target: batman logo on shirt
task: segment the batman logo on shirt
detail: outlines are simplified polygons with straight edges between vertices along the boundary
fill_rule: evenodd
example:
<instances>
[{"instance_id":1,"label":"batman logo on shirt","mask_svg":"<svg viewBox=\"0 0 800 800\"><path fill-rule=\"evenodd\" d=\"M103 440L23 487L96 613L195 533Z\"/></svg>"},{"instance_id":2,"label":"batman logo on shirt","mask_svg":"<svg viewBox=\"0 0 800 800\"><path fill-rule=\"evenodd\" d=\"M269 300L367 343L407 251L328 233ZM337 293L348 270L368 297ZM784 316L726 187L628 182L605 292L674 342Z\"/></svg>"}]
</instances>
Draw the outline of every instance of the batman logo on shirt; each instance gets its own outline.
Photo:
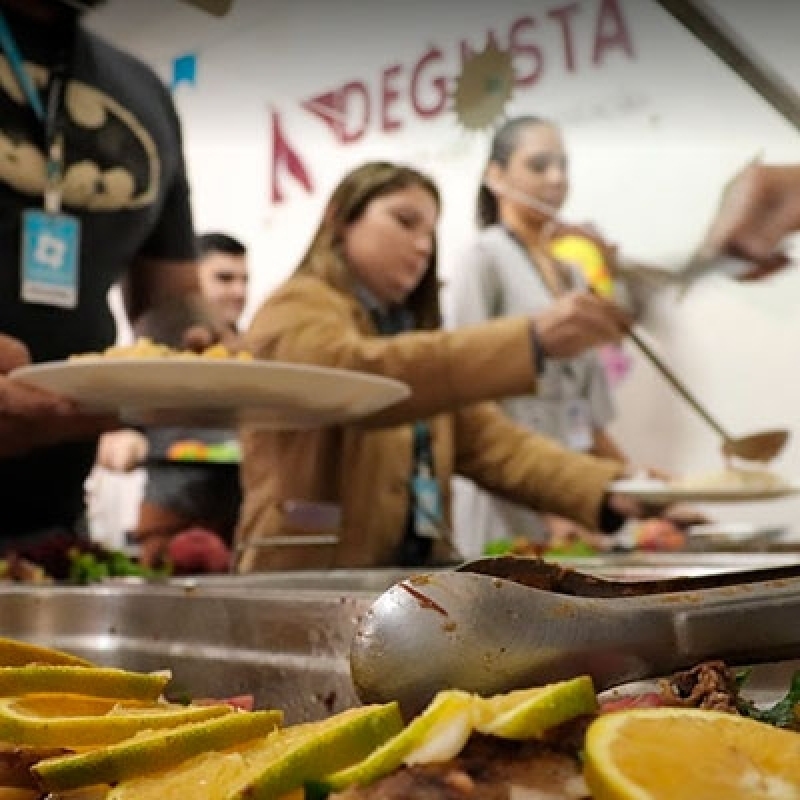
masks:
<instances>
[{"instance_id":1,"label":"batman logo on shirt","mask_svg":"<svg viewBox=\"0 0 800 800\"><path fill-rule=\"evenodd\" d=\"M65 139L65 166L63 200L64 206L89 211L118 211L144 208L153 203L158 194L161 166L157 148L150 134L133 114L108 95L77 80L70 80L65 95L64 135ZM23 194L39 198L45 190L46 157L39 144L30 138L27 102L6 59L0 57L0 182ZM45 68L25 64L39 88L47 86L48 72Z\"/></svg>"}]
</instances>

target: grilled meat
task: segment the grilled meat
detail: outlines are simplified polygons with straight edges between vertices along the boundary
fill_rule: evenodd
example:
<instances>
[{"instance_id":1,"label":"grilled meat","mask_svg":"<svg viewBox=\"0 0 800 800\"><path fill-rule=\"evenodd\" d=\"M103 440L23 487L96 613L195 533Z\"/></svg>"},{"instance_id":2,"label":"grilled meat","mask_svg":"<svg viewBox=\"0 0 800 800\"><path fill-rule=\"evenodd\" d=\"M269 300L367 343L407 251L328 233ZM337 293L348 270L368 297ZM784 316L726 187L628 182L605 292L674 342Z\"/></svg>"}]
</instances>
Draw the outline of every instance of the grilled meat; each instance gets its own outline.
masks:
<instances>
[{"instance_id":1,"label":"grilled meat","mask_svg":"<svg viewBox=\"0 0 800 800\"><path fill-rule=\"evenodd\" d=\"M734 672L722 661L708 661L700 664L691 669L676 673L660 682L661 691L666 705L674 705L686 707L693 707L738 714L739 689L737 685Z\"/></svg>"}]
</instances>

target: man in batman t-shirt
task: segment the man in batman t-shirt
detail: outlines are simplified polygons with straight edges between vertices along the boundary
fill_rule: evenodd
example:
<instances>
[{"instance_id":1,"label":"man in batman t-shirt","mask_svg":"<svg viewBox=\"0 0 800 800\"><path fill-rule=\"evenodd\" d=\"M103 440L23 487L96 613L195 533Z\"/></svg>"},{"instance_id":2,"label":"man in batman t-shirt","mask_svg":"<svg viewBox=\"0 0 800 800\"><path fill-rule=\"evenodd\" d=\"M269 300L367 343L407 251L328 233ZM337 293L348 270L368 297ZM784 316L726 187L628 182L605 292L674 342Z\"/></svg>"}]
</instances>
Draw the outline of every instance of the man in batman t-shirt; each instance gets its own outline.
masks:
<instances>
[{"instance_id":1,"label":"man in batman t-shirt","mask_svg":"<svg viewBox=\"0 0 800 800\"><path fill-rule=\"evenodd\" d=\"M97 434L114 426L114 420L79 415L68 401L9 382L3 375L29 358L35 362L63 359L73 354L101 350L115 342L115 324L106 300L109 287L120 282L128 314L133 321L148 307L197 293L194 238L178 117L166 87L148 67L82 28L80 13L100 3L89 0L0 0L0 139L0 549L48 531L72 530L83 506L83 483L93 461Z\"/></svg>"}]
</instances>

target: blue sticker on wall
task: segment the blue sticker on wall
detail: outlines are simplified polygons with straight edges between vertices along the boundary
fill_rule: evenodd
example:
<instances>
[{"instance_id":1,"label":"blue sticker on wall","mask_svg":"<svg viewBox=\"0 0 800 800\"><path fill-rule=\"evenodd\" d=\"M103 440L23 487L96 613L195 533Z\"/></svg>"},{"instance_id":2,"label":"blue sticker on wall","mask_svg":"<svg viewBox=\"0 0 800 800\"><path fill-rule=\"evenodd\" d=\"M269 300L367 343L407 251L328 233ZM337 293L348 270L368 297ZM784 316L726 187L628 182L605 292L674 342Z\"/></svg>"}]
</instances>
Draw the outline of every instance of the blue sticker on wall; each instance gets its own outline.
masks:
<instances>
[{"instance_id":1,"label":"blue sticker on wall","mask_svg":"<svg viewBox=\"0 0 800 800\"><path fill-rule=\"evenodd\" d=\"M173 91L182 84L187 84L194 87L197 81L197 56L194 52L180 56L173 59L172 70L172 78L170 87Z\"/></svg>"}]
</instances>

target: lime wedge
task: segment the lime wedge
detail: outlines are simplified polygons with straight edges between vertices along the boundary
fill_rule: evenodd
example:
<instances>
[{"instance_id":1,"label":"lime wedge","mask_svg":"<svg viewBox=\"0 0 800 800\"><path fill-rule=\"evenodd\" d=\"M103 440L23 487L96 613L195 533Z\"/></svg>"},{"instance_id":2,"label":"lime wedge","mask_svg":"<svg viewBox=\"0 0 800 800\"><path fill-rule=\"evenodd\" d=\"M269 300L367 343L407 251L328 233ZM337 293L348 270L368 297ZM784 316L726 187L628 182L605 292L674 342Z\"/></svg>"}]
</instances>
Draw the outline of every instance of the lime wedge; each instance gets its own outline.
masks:
<instances>
[{"instance_id":1,"label":"lime wedge","mask_svg":"<svg viewBox=\"0 0 800 800\"><path fill-rule=\"evenodd\" d=\"M450 760L462 750L472 731L472 713L473 695L455 689L438 693L429 706L400 732L357 764L329 775L319 782L330 791L343 789L354 784L363 786L371 783L395 770L402 764L429 763Z\"/></svg>"},{"instance_id":2,"label":"lime wedge","mask_svg":"<svg viewBox=\"0 0 800 800\"><path fill-rule=\"evenodd\" d=\"M107 800L182 800L199 797L198 787L202 787L202 800L268 800L281 797L305 784L360 760L402 728L402 720L396 703L361 707L343 712L320 722L300 724L277 730L265 739L233 751L208 753L197 757L170 771L120 784L109 793Z\"/></svg>"},{"instance_id":3,"label":"lime wedge","mask_svg":"<svg viewBox=\"0 0 800 800\"><path fill-rule=\"evenodd\" d=\"M281 725L283 717L280 711L235 712L214 719L180 725L171 729L142 733L116 744L84 753L51 758L38 762L32 769L45 788L51 791L61 791L99 784L116 784L126 780L173 767L209 750L224 750L267 735Z\"/></svg>"},{"instance_id":4,"label":"lime wedge","mask_svg":"<svg viewBox=\"0 0 800 800\"><path fill-rule=\"evenodd\" d=\"M0 637L0 666L22 666L30 664L56 664L89 667L94 665L90 662L65 652L12 639Z\"/></svg>"},{"instance_id":5,"label":"lime wedge","mask_svg":"<svg viewBox=\"0 0 800 800\"><path fill-rule=\"evenodd\" d=\"M82 694L100 697L155 701L160 695L172 676L167 672L147 674L107 668L33 664L19 667L0 667L0 696L20 696L25 694L56 693Z\"/></svg>"},{"instance_id":6,"label":"lime wedge","mask_svg":"<svg viewBox=\"0 0 800 800\"><path fill-rule=\"evenodd\" d=\"M595 690L591 678L582 676L575 679L524 690L515 691L487 698L474 697L473 722L476 732L504 738L519 740L539 738L548 730L578 716L595 712L598 708Z\"/></svg>"},{"instance_id":7,"label":"lime wedge","mask_svg":"<svg viewBox=\"0 0 800 800\"><path fill-rule=\"evenodd\" d=\"M0 698L0 740L16 744L49 746L76 747L111 744L130 737L143 730L169 728L189 722L208 719L232 713L233 709L228 706L187 706L165 703L147 704L70 694L32 694L25 697Z\"/></svg>"}]
</instances>

